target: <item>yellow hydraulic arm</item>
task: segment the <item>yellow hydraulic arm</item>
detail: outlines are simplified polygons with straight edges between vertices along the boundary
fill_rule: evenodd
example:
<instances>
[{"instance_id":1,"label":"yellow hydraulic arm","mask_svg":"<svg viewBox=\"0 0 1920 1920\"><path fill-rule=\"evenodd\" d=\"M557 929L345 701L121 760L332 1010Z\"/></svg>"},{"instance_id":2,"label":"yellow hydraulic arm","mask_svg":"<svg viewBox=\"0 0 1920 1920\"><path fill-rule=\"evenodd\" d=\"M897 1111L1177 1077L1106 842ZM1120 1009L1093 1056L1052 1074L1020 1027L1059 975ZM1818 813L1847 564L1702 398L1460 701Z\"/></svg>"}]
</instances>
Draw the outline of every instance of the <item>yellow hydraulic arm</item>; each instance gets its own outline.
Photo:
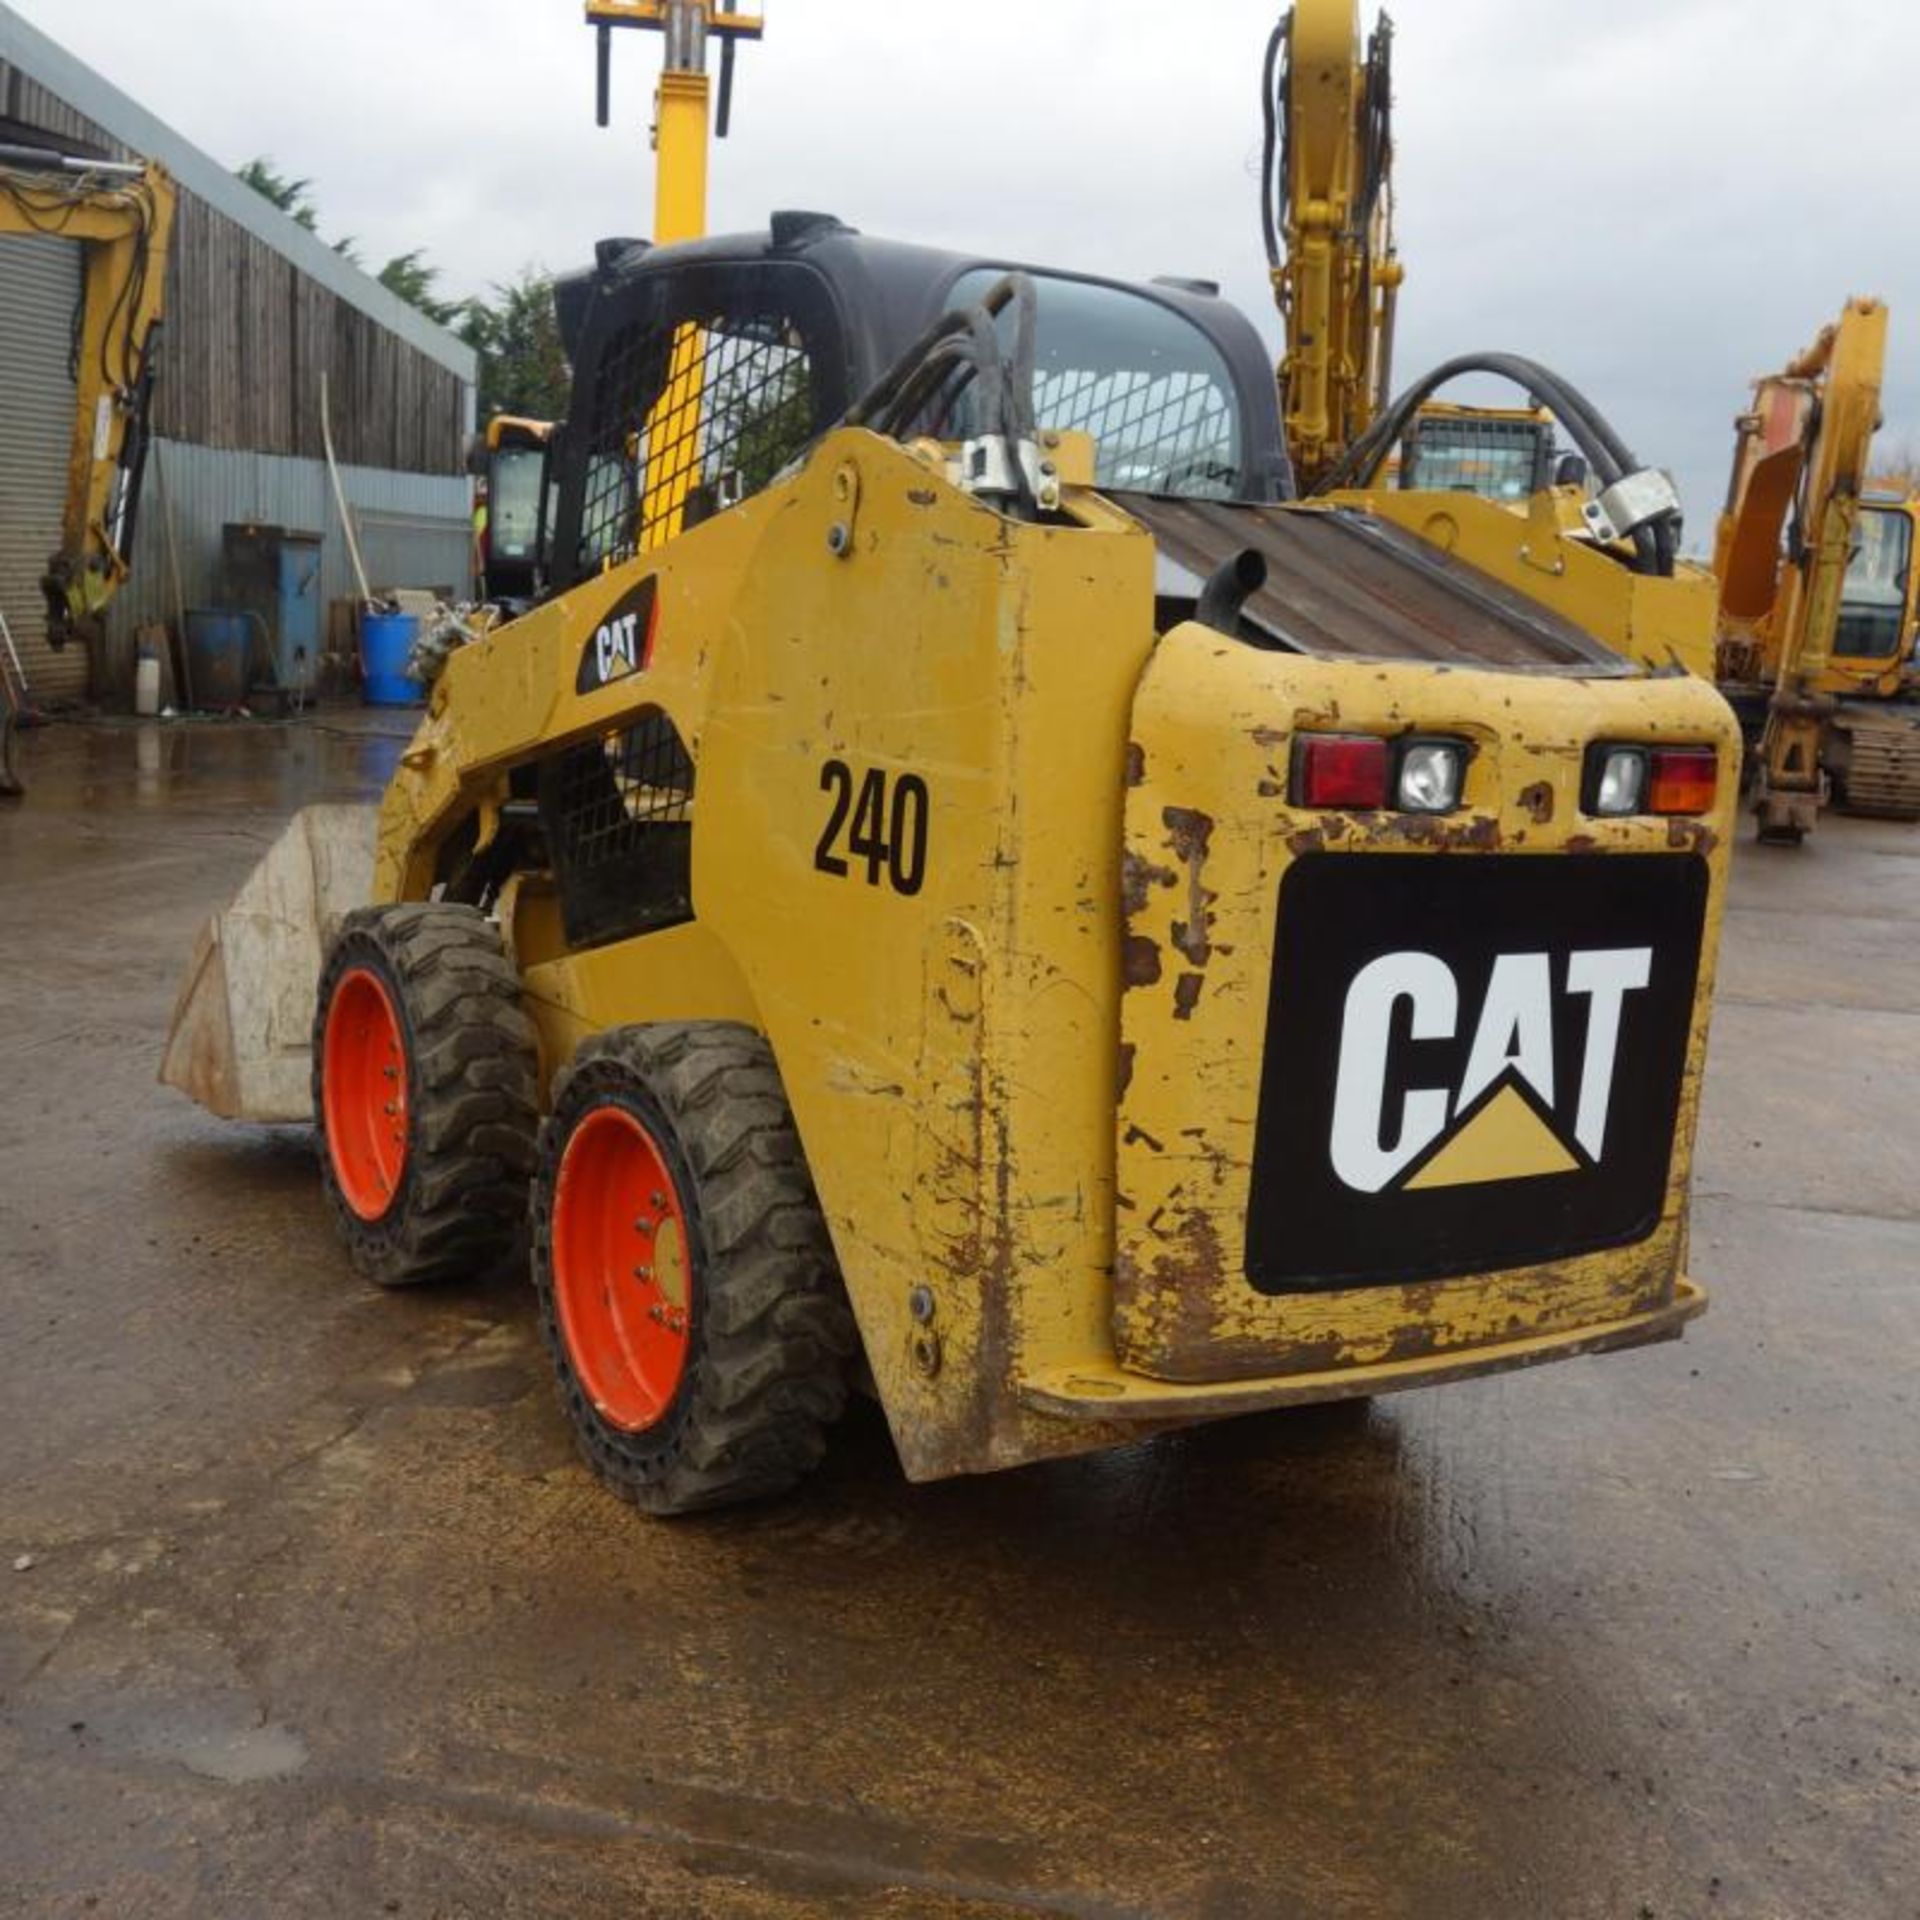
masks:
<instances>
[{"instance_id":1,"label":"yellow hydraulic arm","mask_svg":"<svg viewBox=\"0 0 1920 1920\"><path fill-rule=\"evenodd\" d=\"M717 41L720 51L718 112L713 131L723 139L729 130L735 49L741 39L759 40L765 26L759 6L723 5L717 0L586 0L586 19L597 35L597 121L604 128L610 121L611 34L616 27L658 30L665 40L665 57L656 95L654 142L657 155L653 241L663 245L700 238L706 233L710 109L709 46ZM688 326L677 335L668 381L646 425L648 448L687 447L700 435L701 362L706 347L701 329ZM645 489L639 507L644 548L659 547L680 532L699 462L677 457L661 463L672 475L661 487Z\"/></svg>"},{"instance_id":2,"label":"yellow hydraulic arm","mask_svg":"<svg viewBox=\"0 0 1920 1920\"><path fill-rule=\"evenodd\" d=\"M1285 325L1286 343L1281 375L1285 436L1300 486L1309 490L1368 427L1389 392L1396 298L1403 276L1392 239L1391 22L1384 14L1362 48L1357 0L1297 0L1269 39L1263 92L1266 132L1262 188L1263 220L1273 288Z\"/></svg>"},{"instance_id":3,"label":"yellow hydraulic arm","mask_svg":"<svg viewBox=\"0 0 1920 1920\"><path fill-rule=\"evenodd\" d=\"M177 199L171 180L157 165L109 163L19 147L0 147L0 245L7 235L51 235L83 245L83 288L74 362L76 401L60 550L51 557L43 583L53 645L92 631L127 575L148 435L148 420L167 275L167 249Z\"/></svg>"},{"instance_id":4,"label":"yellow hydraulic arm","mask_svg":"<svg viewBox=\"0 0 1920 1920\"><path fill-rule=\"evenodd\" d=\"M1754 407L1739 420L1727 505L1717 528L1714 571L1719 585L1723 665L1735 651L1772 688L1759 757L1757 803L1762 837L1797 839L1812 826L1823 797L1822 733L1832 706L1829 670L1880 407L1888 310L1876 299L1855 298L1809 348L1779 373L1756 381Z\"/></svg>"}]
</instances>

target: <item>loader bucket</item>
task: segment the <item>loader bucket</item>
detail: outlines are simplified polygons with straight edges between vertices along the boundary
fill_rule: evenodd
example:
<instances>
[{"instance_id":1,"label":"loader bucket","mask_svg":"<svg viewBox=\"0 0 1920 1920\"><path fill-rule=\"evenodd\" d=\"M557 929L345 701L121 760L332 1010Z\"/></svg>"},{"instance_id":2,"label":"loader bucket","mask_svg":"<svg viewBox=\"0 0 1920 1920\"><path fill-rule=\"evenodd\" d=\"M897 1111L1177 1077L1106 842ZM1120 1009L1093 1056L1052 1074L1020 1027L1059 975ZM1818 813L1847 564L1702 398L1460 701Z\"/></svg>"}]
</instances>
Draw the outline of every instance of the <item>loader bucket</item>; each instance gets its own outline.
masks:
<instances>
[{"instance_id":1,"label":"loader bucket","mask_svg":"<svg viewBox=\"0 0 1920 1920\"><path fill-rule=\"evenodd\" d=\"M315 805L298 812L225 909L208 920L200 935L172 1018L159 1078L223 1118L260 1122L297 1122L311 1119L310 1036L325 941L341 916L370 897L378 809L369 805Z\"/></svg>"}]
</instances>

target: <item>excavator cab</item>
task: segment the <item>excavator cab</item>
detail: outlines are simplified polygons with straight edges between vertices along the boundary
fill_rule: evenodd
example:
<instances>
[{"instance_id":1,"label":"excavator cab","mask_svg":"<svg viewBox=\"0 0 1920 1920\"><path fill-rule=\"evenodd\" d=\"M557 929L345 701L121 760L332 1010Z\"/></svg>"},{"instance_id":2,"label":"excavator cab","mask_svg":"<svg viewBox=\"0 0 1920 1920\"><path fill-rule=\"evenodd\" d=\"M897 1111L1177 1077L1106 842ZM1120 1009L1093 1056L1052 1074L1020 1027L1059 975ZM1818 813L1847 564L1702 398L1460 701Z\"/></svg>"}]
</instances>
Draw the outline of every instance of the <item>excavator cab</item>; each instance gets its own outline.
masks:
<instances>
[{"instance_id":1,"label":"excavator cab","mask_svg":"<svg viewBox=\"0 0 1920 1920\"><path fill-rule=\"evenodd\" d=\"M1869 490L1864 496L1854 531L1854 545L1843 581L1834 648L1834 671L1844 672L1856 662L1877 676L1890 664L1905 665L1914 647L1914 537L1915 503L1903 492Z\"/></svg>"},{"instance_id":2,"label":"excavator cab","mask_svg":"<svg viewBox=\"0 0 1920 1920\"><path fill-rule=\"evenodd\" d=\"M1432 400L1420 409L1400 447L1396 482L1405 490L1468 493L1507 504L1521 504L1559 481L1559 457L1551 417L1541 408L1472 408Z\"/></svg>"},{"instance_id":3,"label":"excavator cab","mask_svg":"<svg viewBox=\"0 0 1920 1920\"><path fill-rule=\"evenodd\" d=\"M511 610L524 609L544 592L551 521L549 458L552 423L503 414L492 417L475 448L469 465L484 487L484 519L479 532L477 562L482 598Z\"/></svg>"}]
</instances>

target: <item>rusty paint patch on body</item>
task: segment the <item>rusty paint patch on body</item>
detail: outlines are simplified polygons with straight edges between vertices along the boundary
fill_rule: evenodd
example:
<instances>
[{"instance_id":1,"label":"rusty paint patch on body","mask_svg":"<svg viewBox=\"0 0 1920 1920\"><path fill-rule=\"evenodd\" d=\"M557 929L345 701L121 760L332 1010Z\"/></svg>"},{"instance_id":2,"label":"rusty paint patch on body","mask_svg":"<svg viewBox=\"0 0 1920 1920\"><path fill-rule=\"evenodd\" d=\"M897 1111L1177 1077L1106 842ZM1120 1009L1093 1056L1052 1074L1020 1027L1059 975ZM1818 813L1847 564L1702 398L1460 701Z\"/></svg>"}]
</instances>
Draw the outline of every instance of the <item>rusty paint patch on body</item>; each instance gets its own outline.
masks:
<instances>
[{"instance_id":1,"label":"rusty paint patch on body","mask_svg":"<svg viewBox=\"0 0 1920 1920\"><path fill-rule=\"evenodd\" d=\"M1131 989L1156 985L1162 976L1161 954L1157 943L1144 935L1128 934L1123 945L1122 972L1125 985Z\"/></svg>"},{"instance_id":2,"label":"rusty paint patch on body","mask_svg":"<svg viewBox=\"0 0 1920 1920\"><path fill-rule=\"evenodd\" d=\"M1129 919L1144 912L1148 904L1152 886L1171 887L1176 884L1177 876L1172 869L1154 863L1130 849L1124 854L1122 864L1122 910Z\"/></svg>"}]
</instances>

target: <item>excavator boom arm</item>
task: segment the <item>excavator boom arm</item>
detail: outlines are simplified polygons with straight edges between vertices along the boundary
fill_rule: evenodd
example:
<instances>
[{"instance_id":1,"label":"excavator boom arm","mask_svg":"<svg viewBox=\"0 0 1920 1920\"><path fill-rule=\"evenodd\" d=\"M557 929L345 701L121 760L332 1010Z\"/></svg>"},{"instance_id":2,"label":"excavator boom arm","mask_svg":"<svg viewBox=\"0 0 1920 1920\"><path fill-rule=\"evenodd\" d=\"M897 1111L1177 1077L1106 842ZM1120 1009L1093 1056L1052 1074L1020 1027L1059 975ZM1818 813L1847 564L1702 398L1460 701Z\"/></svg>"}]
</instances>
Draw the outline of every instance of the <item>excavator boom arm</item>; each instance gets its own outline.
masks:
<instances>
[{"instance_id":1,"label":"excavator boom arm","mask_svg":"<svg viewBox=\"0 0 1920 1920\"><path fill-rule=\"evenodd\" d=\"M1391 235L1391 22L1383 16L1362 49L1357 0L1299 0L1273 33L1267 66L1267 125L1264 197L1272 281L1287 333L1282 377L1286 438L1300 481L1310 487L1359 438L1379 410L1388 389L1395 303L1402 274Z\"/></svg>"},{"instance_id":2,"label":"excavator boom arm","mask_svg":"<svg viewBox=\"0 0 1920 1920\"><path fill-rule=\"evenodd\" d=\"M55 235L83 246L83 281L74 362L76 393L60 548L42 581L48 603L50 636L56 645L95 624L126 577L147 438L149 408L167 276L167 251L177 198L169 177L158 166L111 164L19 149L0 149L0 235Z\"/></svg>"}]
</instances>

